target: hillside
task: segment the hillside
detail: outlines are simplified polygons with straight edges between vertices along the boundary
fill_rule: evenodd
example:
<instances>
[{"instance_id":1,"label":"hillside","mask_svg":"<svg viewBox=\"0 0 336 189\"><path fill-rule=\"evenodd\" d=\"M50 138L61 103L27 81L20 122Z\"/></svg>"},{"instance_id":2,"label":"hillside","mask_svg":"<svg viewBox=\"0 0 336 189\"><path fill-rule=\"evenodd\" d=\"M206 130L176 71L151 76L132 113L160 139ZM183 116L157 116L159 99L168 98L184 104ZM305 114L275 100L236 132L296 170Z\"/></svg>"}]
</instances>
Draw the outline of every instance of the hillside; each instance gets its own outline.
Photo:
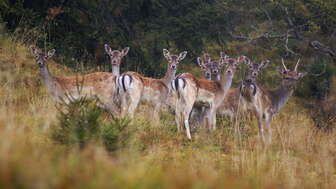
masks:
<instances>
[{"instance_id":1,"label":"hillside","mask_svg":"<svg viewBox=\"0 0 336 189\"><path fill-rule=\"evenodd\" d=\"M272 122L274 136L273 143L267 149L263 148L258 139L257 128L255 121L246 121L240 124L240 139L235 133L232 125L226 120L221 120L217 131L209 133L201 130L197 130L193 141L187 141L184 136L177 135L173 116L168 114L161 115L164 119L160 125L152 125L140 115L133 123L113 120L105 111L101 114L99 123L102 128L103 137L93 141L89 141L85 147L81 148L75 144L63 144L53 138L54 129L60 128L62 122L60 112L42 84L38 72L38 68L27 47L9 36L3 36L0 40L0 151L0 188L336 188L336 131L325 132L317 130L307 111L298 104L295 98L290 98L290 103L285 106ZM70 75L75 72L52 61L49 64L51 72L56 75ZM109 145L104 143L106 136L117 136L115 148L111 149ZM113 127L119 128L122 124L126 125L125 130L121 129L117 134L108 133L109 129Z\"/></svg>"}]
</instances>

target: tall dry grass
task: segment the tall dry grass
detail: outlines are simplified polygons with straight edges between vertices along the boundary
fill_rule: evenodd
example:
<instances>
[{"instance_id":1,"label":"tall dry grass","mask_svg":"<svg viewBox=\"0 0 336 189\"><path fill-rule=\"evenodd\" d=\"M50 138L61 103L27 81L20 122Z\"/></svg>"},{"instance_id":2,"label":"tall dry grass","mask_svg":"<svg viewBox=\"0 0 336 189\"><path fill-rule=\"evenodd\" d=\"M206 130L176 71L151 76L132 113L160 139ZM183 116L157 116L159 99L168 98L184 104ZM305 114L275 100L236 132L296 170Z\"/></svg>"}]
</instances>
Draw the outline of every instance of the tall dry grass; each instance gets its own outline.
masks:
<instances>
[{"instance_id":1,"label":"tall dry grass","mask_svg":"<svg viewBox=\"0 0 336 189\"><path fill-rule=\"evenodd\" d=\"M27 48L23 44L14 43L9 39L0 39L0 46L0 157L0 188L336 188L336 135L334 131L326 132L316 129L306 110L296 103L296 99L292 98L282 111L275 117L272 123L274 137L273 142L269 147L265 148L259 143L256 122L246 122L241 125L241 140L237 139L233 127L226 121L221 121L218 130L210 133L200 130L195 131L193 141L188 141L185 137L176 133L173 115L165 114L160 125L152 125L141 116L128 126L133 133L128 142L117 150L109 153L101 142L90 143L83 149L76 147L65 146L53 141L50 135L51 130L59 124L57 117L58 112L52 99L48 95L39 78L37 65ZM53 74L57 75L72 74L68 69L51 62L49 66ZM107 123L111 121L110 116L103 116L102 121Z\"/></svg>"}]
</instances>

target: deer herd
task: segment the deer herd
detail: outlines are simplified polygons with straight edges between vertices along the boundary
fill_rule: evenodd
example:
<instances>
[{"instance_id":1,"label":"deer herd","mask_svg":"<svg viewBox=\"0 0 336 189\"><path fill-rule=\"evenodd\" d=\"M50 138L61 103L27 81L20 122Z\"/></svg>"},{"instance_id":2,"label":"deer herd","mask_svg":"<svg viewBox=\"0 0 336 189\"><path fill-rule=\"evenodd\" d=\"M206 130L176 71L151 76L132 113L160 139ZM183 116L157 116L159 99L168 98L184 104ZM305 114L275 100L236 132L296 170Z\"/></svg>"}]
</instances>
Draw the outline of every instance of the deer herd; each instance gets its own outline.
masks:
<instances>
[{"instance_id":1,"label":"deer herd","mask_svg":"<svg viewBox=\"0 0 336 189\"><path fill-rule=\"evenodd\" d=\"M47 62L55 53L54 48L46 54L41 52L33 46L29 46L36 59L42 79L51 96L59 103L70 103L74 100L82 98L96 99L100 107L110 112L115 116L122 118L126 117L133 118L139 104L145 103L153 107L153 120L159 121L159 112L167 107L175 112L175 119L178 132L185 132L188 139L192 139L190 125L190 119L196 119L195 124L203 125L210 130L216 130L216 115L228 116L231 121L240 116L239 112L250 113L255 116L258 122L259 132L262 142L271 143L272 132L270 124L273 117L287 101L292 94L297 82L306 74L298 72L299 60L296 64L294 70L287 68L282 58L283 69L279 72L282 79L277 89L273 90L262 88L257 82L257 75L271 62L267 60L259 63L254 63L246 56L232 58L222 52L219 59L213 60L208 54L204 54L203 59L198 56L197 61L204 74L204 78L198 78L190 73L182 73L176 76L176 71L179 64L187 55L186 50L178 55L171 54L167 49L163 49L163 54L168 64L167 70L163 78L157 79L144 76L136 72L130 71L120 74L120 64L129 51L129 47L120 50L113 50L105 43L105 50L109 57L113 72L97 72L84 75L79 75L67 77L56 77L49 72ZM231 88L232 81L239 64L245 64L249 71L246 78L240 84L238 88Z\"/></svg>"}]
</instances>

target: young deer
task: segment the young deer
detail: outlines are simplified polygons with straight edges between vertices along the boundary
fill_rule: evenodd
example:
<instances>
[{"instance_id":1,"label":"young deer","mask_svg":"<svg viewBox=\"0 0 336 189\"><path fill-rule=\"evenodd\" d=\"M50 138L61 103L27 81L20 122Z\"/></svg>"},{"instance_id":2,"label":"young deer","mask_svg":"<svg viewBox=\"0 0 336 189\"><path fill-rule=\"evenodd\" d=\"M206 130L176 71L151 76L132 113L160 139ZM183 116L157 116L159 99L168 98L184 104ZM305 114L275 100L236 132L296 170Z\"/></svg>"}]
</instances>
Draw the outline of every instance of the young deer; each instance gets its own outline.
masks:
<instances>
[{"instance_id":1,"label":"young deer","mask_svg":"<svg viewBox=\"0 0 336 189\"><path fill-rule=\"evenodd\" d=\"M240 92L239 88L231 88L228 92L224 100L217 110L217 114L222 115L228 116L229 117L231 122L233 122L236 117L238 116L238 111L244 112L247 111L247 108L245 100L240 96ZM245 63L247 64L249 71L249 76L254 80L256 79L260 71L265 68L269 64L270 60L263 61L259 63L252 63L247 57Z\"/></svg>"},{"instance_id":2,"label":"young deer","mask_svg":"<svg viewBox=\"0 0 336 189\"><path fill-rule=\"evenodd\" d=\"M221 57L218 63L221 66L226 65L226 69L223 76L219 81L214 81L195 78L192 74L188 73L184 73L179 76L172 82L173 88L177 93L176 113L175 118L177 125L177 130L181 132L183 121L188 139L192 139L191 138L189 123L189 117L192 109L195 102L198 103L204 103L210 105L206 112L207 122L208 127L214 129L216 128L216 111L218 107L222 102L228 90L231 86L232 80L238 63L242 62L246 58L243 56L238 58L237 60L229 58L222 53L221 52ZM201 65L201 60L199 57L198 61Z\"/></svg>"},{"instance_id":3,"label":"young deer","mask_svg":"<svg viewBox=\"0 0 336 189\"><path fill-rule=\"evenodd\" d=\"M302 78L305 74L297 71L299 64L299 59L293 71L289 70L285 65L283 61L282 62L284 69L280 73L282 80L280 86L275 90L269 90L259 87L256 83L254 78L249 78L244 81L243 82L240 90L241 94L244 98L253 111L258 120L259 134L261 137L263 143L265 140L263 122L265 123L265 127L267 131L267 143L271 142L272 133L270 125L272 118L281 108L281 107L287 103L288 99L292 94L297 84L298 80Z\"/></svg>"},{"instance_id":4,"label":"young deer","mask_svg":"<svg viewBox=\"0 0 336 189\"><path fill-rule=\"evenodd\" d=\"M204 54L204 61L197 61L198 64L203 71L203 74L205 79L210 80L219 81L220 79L220 73L219 73L221 66L218 61L211 61L211 57L207 54Z\"/></svg>"},{"instance_id":5,"label":"young deer","mask_svg":"<svg viewBox=\"0 0 336 189\"><path fill-rule=\"evenodd\" d=\"M36 61L40 69L40 74L44 83L47 87L48 91L55 100L60 103L69 103L73 100L83 97L90 98L97 98L100 106L112 112L112 113L116 113L116 108L113 102L116 85L115 83L116 77L114 74L106 72L98 72L84 75L65 77L58 77L54 76L49 72L47 62L55 53L55 49L50 50L47 54L42 53L35 48L34 46L30 46L31 51L36 57ZM122 52L116 51L112 51L108 45L105 45L105 49L110 56L113 70L113 73L119 73L119 67L121 60L127 53L129 48L125 48Z\"/></svg>"},{"instance_id":6,"label":"young deer","mask_svg":"<svg viewBox=\"0 0 336 189\"><path fill-rule=\"evenodd\" d=\"M120 89L121 101L121 116L123 117L127 115L132 118L137 107L140 102L144 102L154 106L154 120L159 121L159 110L162 105L166 104L169 96L170 90L170 83L175 77L177 67L180 62L186 57L187 51L180 53L179 56L171 55L169 51L163 48L163 54L168 62L167 70L164 77L160 79L156 79L142 76L138 73L134 72L127 72L118 77L118 84Z\"/></svg>"},{"instance_id":7,"label":"young deer","mask_svg":"<svg viewBox=\"0 0 336 189\"><path fill-rule=\"evenodd\" d=\"M211 61L211 58L206 52L203 56L204 61L197 61L197 63L203 71L203 75L206 80L220 81L220 70L221 66L218 61ZM205 107L200 104L195 103L192 110L190 117L190 122L193 123L195 122L196 125L202 125L204 119L206 107Z\"/></svg>"}]
</instances>

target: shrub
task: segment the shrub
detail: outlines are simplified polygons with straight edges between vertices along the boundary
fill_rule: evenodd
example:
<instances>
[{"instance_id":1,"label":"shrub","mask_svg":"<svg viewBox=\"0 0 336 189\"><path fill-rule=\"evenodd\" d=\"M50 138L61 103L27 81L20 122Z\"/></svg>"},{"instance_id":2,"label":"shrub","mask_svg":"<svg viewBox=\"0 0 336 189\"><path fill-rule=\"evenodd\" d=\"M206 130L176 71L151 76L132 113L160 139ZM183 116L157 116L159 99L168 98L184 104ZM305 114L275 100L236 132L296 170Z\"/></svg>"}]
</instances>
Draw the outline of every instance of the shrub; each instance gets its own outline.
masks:
<instances>
[{"instance_id":1,"label":"shrub","mask_svg":"<svg viewBox=\"0 0 336 189\"><path fill-rule=\"evenodd\" d=\"M131 120L127 119L120 119L114 118L112 122L108 124L103 127L101 135L102 141L107 151L114 151L126 145L132 133L128 126Z\"/></svg>"},{"instance_id":2,"label":"shrub","mask_svg":"<svg viewBox=\"0 0 336 189\"><path fill-rule=\"evenodd\" d=\"M101 122L100 122L99 118L102 113L102 110L96 106L96 101L89 101L85 98L78 99L80 100L75 100L71 103L62 105L58 107L59 114L58 119L60 124L52 130L52 137L55 141L65 145L79 145L80 148L83 148L90 141L99 139L100 129Z\"/></svg>"}]
</instances>

